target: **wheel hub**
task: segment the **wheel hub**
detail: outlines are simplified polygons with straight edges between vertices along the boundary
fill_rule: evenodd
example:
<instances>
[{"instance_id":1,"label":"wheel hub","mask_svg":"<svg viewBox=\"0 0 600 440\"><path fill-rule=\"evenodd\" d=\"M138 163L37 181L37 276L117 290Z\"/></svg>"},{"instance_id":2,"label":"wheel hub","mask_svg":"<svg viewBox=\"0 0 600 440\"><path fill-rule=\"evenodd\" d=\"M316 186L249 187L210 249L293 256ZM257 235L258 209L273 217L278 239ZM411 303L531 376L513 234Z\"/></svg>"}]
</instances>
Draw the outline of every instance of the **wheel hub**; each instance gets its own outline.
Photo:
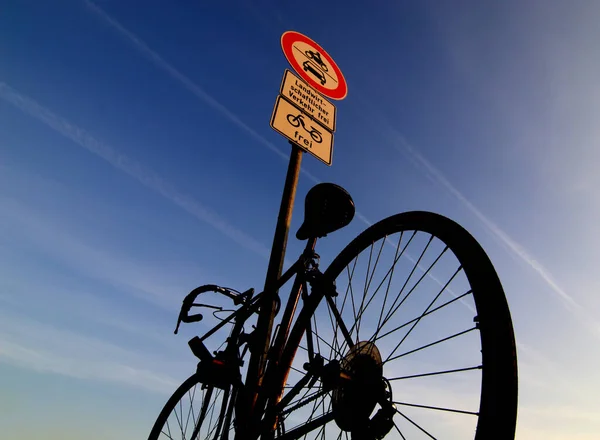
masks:
<instances>
[{"instance_id":1,"label":"wheel hub","mask_svg":"<svg viewBox=\"0 0 600 440\"><path fill-rule=\"evenodd\" d=\"M368 423L369 418L382 394L385 387L383 379L383 367L380 352L373 342L364 341L355 344L340 362L342 380L340 386L332 391L332 409L335 421L339 428L345 431L352 431Z\"/></svg>"}]
</instances>

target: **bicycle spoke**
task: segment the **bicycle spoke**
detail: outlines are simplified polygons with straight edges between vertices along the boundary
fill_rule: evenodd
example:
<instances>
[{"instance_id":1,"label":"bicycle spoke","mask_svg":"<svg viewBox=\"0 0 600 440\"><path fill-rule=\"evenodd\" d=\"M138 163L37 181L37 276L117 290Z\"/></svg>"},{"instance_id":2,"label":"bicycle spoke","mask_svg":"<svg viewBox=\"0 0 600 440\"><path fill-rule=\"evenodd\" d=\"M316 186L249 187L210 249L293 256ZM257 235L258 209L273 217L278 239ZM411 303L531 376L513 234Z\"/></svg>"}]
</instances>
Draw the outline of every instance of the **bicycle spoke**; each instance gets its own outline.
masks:
<instances>
[{"instance_id":1,"label":"bicycle spoke","mask_svg":"<svg viewBox=\"0 0 600 440\"><path fill-rule=\"evenodd\" d=\"M181 434L183 439L185 439L185 435L184 435L182 423L177 415L177 411L175 409L175 415L180 428ZM179 404L181 410L182 407L182 403L180 399Z\"/></svg>"},{"instance_id":2,"label":"bicycle spoke","mask_svg":"<svg viewBox=\"0 0 600 440\"><path fill-rule=\"evenodd\" d=\"M169 432L169 437L172 438L171 433L170 427L168 421L168 420L166 421L167 429Z\"/></svg>"},{"instance_id":3,"label":"bicycle spoke","mask_svg":"<svg viewBox=\"0 0 600 440\"><path fill-rule=\"evenodd\" d=\"M402 254L396 258L398 258L387 272L377 287L371 295L369 299L365 305L361 304L361 308L358 314L354 324L350 330L351 334L356 325L360 326L360 324L362 317L373 300L385 282L389 275L388 287L386 293L386 298L391 284L391 277L393 274L393 270L397 262L402 255ZM380 318L383 311L383 306L380 312ZM367 288L370 287L370 282ZM357 336L358 334L358 328L357 330ZM384 243L385 241L381 242Z\"/></svg>"},{"instance_id":4,"label":"bicycle spoke","mask_svg":"<svg viewBox=\"0 0 600 440\"><path fill-rule=\"evenodd\" d=\"M174 440L172 436L168 434L163 431L161 431L161 433L167 436L170 440Z\"/></svg>"},{"instance_id":5,"label":"bicycle spoke","mask_svg":"<svg viewBox=\"0 0 600 440\"><path fill-rule=\"evenodd\" d=\"M427 245L423 250L417 261L400 290L396 298L390 307L389 311L378 330L381 330L383 327L408 297L412 291L407 294L400 302L396 307L396 301L398 301L402 295L411 278L428 248L433 238L432 235ZM416 230L411 238L411 241L416 235ZM404 247L406 247L411 243L410 242ZM378 332L376 332L375 337L377 336Z\"/></svg>"},{"instance_id":6,"label":"bicycle spoke","mask_svg":"<svg viewBox=\"0 0 600 440\"><path fill-rule=\"evenodd\" d=\"M324 437L325 431L325 425L323 425L320 430L318 435L317 433L317 436L319 436L320 434L321 440L325 440L325 435Z\"/></svg>"},{"instance_id":7,"label":"bicycle spoke","mask_svg":"<svg viewBox=\"0 0 600 440\"><path fill-rule=\"evenodd\" d=\"M425 313L429 311L429 310L441 295L445 289L452 281L462 268L460 266L448 281L437 294L431 302L427 306L419 319L417 319L409 330L398 343L389 355L392 356L396 351L408 337L421 320ZM446 247L442 252L439 257L435 260L431 267L435 265L441 256L448 248Z\"/></svg>"},{"instance_id":8,"label":"bicycle spoke","mask_svg":"<svg viewBox=\"0 0 600 440\"><path fill-rule=\"evenodd\" d=\"M325 425L322 425L318 433L317 432L317 436L322 436L320 437L324 440ZM324 404L324 402L322 402L321 405L322 407Z\"/></svg>"},{"instance_id":9,"label":"bicycle spoke","mask_svg":"<svg viewBox=\"0 0 600 440\"><path fill-rule=\"evenodd\" d=\"M208 406L207 401L211 400L214 388L208 388L204 395L203 402L200 415L196 427L200 427L204 422L206 415L209 410L213 411L217 401L216 399ZM209 424L210 426L210 421Z\"/></svg>"},{"instance_id":10,"label":"bicycle spoke","mask_svg":"<svg viewBox=\"0 0 600 440\"><path fill-rule=\"evenodd\" d=\"M193 391L194 391L191 397L190 396L190 391L187 392L189 393L186 393L189 399L190 403L190 409L188 410L188 414L186 420L185 430L187 433L187 429L189 422L190 414L193 410L193 400L195 396L196 388L196 386L194 386Z\"/></svg>"},{"instance_id":11,"label":"bicycle spoke","mask_svg":"<svg viewBox=\"0 0 600 440\"><path fill-rule=\"evenodd\" d=\"M392 280L396 265L400 258L402 254L399 256L398 254L402 240L404 231L401 231L399 240L395 250L394 261L389 271L390 273L382 307L379 315L377 327L375 328L380 328L381 321L386 304ZM387 240L387 234L384 239Z\"/></svg>"},{"instance_id":12,"label":"bicycle spoke","mask_svg":"<svg viewBox=\"0 0 600 440\"><path fill-rule=\"evenodd\" d=\"M292 370L301 374L304 374L307 373L299 369L292 366L291 368Z\"/></svg>"},{"instance_id":13,"label":"bicycle spoke","mask_svg":"<svg viewBox=\"0 0 600 440\"><path fill-rule=\"evenodd\" d=\"M409 325L423 317L430 315L439 310L455 302L472 293L472 290L468 290L468 291L427 312L422 314L415 318L402 324L395 328L379 336L374 340L370 342L375 342Z\"/></svg>"},{"instance_id":14,"label":"bicycle spoke","mask_svg":"<svg viewBox=\"0 0 600 440\"><path fill-rule=\"evenodd\" d=\"M340 357L342 354L340 345L338 341L337 334L339 327L339 325L332 315L332 311L328 306L326 308L329 318L333 331L332 339L333 339L330 352L329 353L328 359L332 359L334 350ZM342 313L344 312L339 312Z\"/></svg>"},{"instance_id":15,"label":"bicycle spoke","mask_svg":"<svg viewBox=\"0 0 600 440\"><path fill-rule=\"evenodd\" d=\"M350 272L350 265L346 266L346 270L348 277L348 282L346 290L339 313L339 315L343 315L347 302L349 292L350 294L350 302L352 306L352 313L356 322L356 309L354 301L354 296L352 286L352 281L358 260L358 254L354 260L352 267L352 269ZM339 328L339 323L336 319L336 325L333 324L333 319L330 308L327 308L332 324L333 332L336 344L333 344L338 347L338 352L341 352L341 346L337 342L337 332ZM336 308L337 306L337 295L335 300ZM334 352L330 352L330 359L333 353Z\"/></svg>"},{"instance_id":16,"label":"bicycle spoke","mask_svg":"<svg viewBox=\"0 0 600 440\"><path fill-rule=\"evenodd\" d=\"M358 262L358 255L354 263L353 269L351 275L348 269L349 276L348 279L348 286L346 290L346 297L348 294L349 291L350 293L350 297L351 301L354 320L356 321L357 318L356 307L354 300L354 295L352 287L352 280L354 275L354 271ZM342 305L342 310L345 304L346 300L347 299L344 299L344 301ZM343 314L343 309L342 312Z\"/></svg>"},{"instance_id":17,"label":"bicycle spoke","mask_svg":"<svg viewBox=\"0 0 600 440\"><path fill-rule=\"evenodd\" d=\"M313 313L312 320L312 328L315 330L312 330L312 334L316 336L316 344L317 352L321 354L321 350L320 345L321 339L319 336L318 331L318 327L316 319Z\"/></svg>"},{"instance_id":18,"label":"bicycle spoke","mask_svg":"<svg viewBox=\"0 0 600 440\"><path fill-rule=\"evenodd\" d=\"M468 411L449 408L430 406L417 404L413 404L404 402L399 402L393 401L394 404L406 406L432 410L441 411L471 415L479 416L479 413L477 412Z\"/></svg>"},{"instance_id":19,"label":"bicycle spoke","mask_svg":"<svg viewBox=\"0 0 600 440\"><path fill-rule=\"evenodd\" d=\"M316 397L313 404L311 413L310 414L307 418L307 422L309 422L314 419L313 418L313 417L317 410L319 402L319 399L320 398ZM319 395L317 392L317 396Z\"/></svg>"},{"instance_id":20,"label":"bicycle spoke","mask_svg":"<svg viewBox=\"0 0 600 440\"><path fill-rule=\"evenodd\" d=\"M410 296L414 292L416 288L429 272L435 265L446 251L447 247L444 248L444 249L413 286L407 293L404 297L386 317L380 327L376 333L377 334L402 305ZM431 236L429 241L427 245L424 249L417 262L415 266L411 272L405 284L403 285L402 290L394 302L399 298L401 294L408 282L414 272L414 269L418 266L420 261L424 255L428 248L431 243L433 236Z\"/></svg>"},{"instance_id":21,"label":"bicycle spoke","mask_svg":"<svg viewBox=\"0 0 600 440\"><path fill-rule=\"evenodd\" d=\"M370 304L375 297L381 287L385 282L385 280L389 278L388 285L385 298L387 301L387 295L388 295L394 270L396 265L399 260L404 254L405 249L406 249L412 240L412 238L416 235L416 231L415 231L399 255L396 254L393 265L390 268L371 296L364 309L362 309L355 320L355 325L354 323L350 331L352 332L356 323L360 320L366 309ZM384 309L386 300L383 305L381 310L378 324L377 328L379 328L381 319ZM386 235L383 242L387 239ZM398 246L397 250L400 248ZM400 241L398 245L400 245Z\"/></svg>"},{"instance_id":22,"label":"bicycle spoke","mask_svg":"<svg viewBox=\"0 0 600 440\"><path fill-rule=\"evenodd\" d=\"M208 438L216 431L218 426L218 422L213 425L213 419L215 407L213 404L213 407L211 411L211 415L208 426L209 428L212 427L207 433L205 437Z\"/></svg>"},{"instance_id":23,"label":"bicycle spoke","mask_svg":"<svg viewBox=\"0 0 600 440\"><path fill-rule=\"evenodd\" d=\"M432 376L439 375L449 374L467 371L478 370L482 370L482 365L478 365L480 366L469 367L457 369L447 370L427 373L423 373L414 375L403 376L391 378L387 379L390 381L409 379L415 378Z\"/></svg>"},{"instance_id":24,"label":"bicycle spoke","mask_svg":"<svg viewBox=\"0 0 600 440\"><path fill-rule=\"evenodd\" d=\"M401 354L394 357L389 357L382 363L384 364L388 362L405 356L441 343L468 333L479 328L475 325L474 327L455 334L445 338L439 340L434 342L409 351Z\"/></svg>"},{"instance_id":25,"label":"bicycle spoke","mask_svg":"<svg viewBox=\"0 0 600 440\"><path fill-rule=\"evenodd\" d=\"M367 295L368 289L370 285L369 275L373 253L374 243L372 243L370 247L369 258L367 267L363 293L359 310L359 314L356 319L356 337L357 343L360 339L360 327L363 310L364 302ZM372 272L371 279L374 275L375 270L377 265L375 265ZM381 252L381 248L377 259L378 260Z\"/></svg>"},{"instance_id":26,"label":"bicycle spoke","mask_svg":"<svg viewBox=\"0 0 600 440\"><path fill-rule=\"evenodd\" d=\"M306 323L305 339L306 339L307 350L309 361L312 361L314 358L314 353L313 339L311 336L313 333L311 324L311 320L310 317Z\"/></svg>"},{"instance_id":27,"label":"bicycle spoke","mask_svg":"<svg viewBox=\"0 0 600 440\"><path fill-rule=\"evenodd\" d=\"M213 426L213 420L216 403L217 399L215 399L211 406L210 415L209 421L208 424L209 427ZM208 432L206 437L209 437L216 428L215 426L211 431ZM202 422L200 423L203 423L203 419Z\"/></svg>"},{"instance_id":28,"label":"bicycle spoke","mask_svg":"<svg viewBox=\"0 0 600 440\"><path fill-rule=\"evenodd\" d=\"M393 422L393 424L395 428L403 440L407 440L406 439L395 422Z\"/></svg>"},{"instance_id":29,"label":"bicycle spoke","mask_svg":"<svg viewBox=\"0 0 600 440\"><path fill-rule=\"evenodd\" d=\"M317 334L313 332L313 333L317 338L317 340L321 342L325 345L331 349L331 353L329 357L329 360L332 356L334 350L336 355L341 355L341 351L340 350L335 348L333 345L328 342L323 338ZM321 353L321 351L318 352Z\"/></svg>"},{"instance_id":30,"label":"bicycle spoke","mask_svg":"<svg viewBox=\"0 0 600 440\"><path fill-rule=\"evenodd\" d=\"M436 438L418 424L411 419L407 416L397 409L396 408L396 412L399 414L416 427L429 437L434 440L438 440Z\"/></svg>"},{"instance_id":31,"label":"bicycle spoke","mask_svg":"<svg viewBox=\"0 0 600 440\"><path fill-rule=\"evenodd\" d=\"M344 323L333 301L330 296L326 296L327 303L329 304L330 308L334 315L341 331L349 347L352 347L354 344L349 332Z\"/></svg>"}]
</instances>

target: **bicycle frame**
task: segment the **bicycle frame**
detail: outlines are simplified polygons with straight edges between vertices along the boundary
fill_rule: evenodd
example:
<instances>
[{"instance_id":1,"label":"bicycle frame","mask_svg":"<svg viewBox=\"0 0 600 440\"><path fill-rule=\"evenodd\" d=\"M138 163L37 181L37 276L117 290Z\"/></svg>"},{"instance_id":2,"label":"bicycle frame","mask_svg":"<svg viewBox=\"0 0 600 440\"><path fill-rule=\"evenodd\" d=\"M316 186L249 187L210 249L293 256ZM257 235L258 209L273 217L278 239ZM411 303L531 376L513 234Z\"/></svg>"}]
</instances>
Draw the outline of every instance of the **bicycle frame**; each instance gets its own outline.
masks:
<instances>
[{"instance_id":1,"label":"bicycle frame","mask_svg":"<svg viewBox=\"0 0 600 440\"><path fill-rule=\"evenodd\" d=\"M266 364L261 387L254 395L247 395L244 388L231 390L231 400L228 405L228 414L236 407L238 425L247 428L242 432L236 432L235 440L255 439L266 434L272 434L275 429L278 410L288 404L309 381L316 377L317 373L309 370L306 375L288 394L284 400L282 391L302 337L306 332L311 333L311 318L323 297L327 299L344 335L348 333L333 303L327 294L336 292L332 282L328 285L323 283L322 275L315 260L319 258L314 250L318 239L314 238L308 240L306 247L296 262L292 264L278 280L275 286L276 292L294 277L295 277L281 320L277 325L266 353L251 349L249 364L262 362ZM269 313L269 308L260 308L261 302L265 297L263 291L255 296L252 300L225 318L221 322L198 339L202 342L232 321L236 322L224 352L232 353L242 345L239 339L245 322L254 312ZM293 433L299 436L331 420L330 414L299 431L286 434L286 438L297 438ZM307 348L310 362L315 361L312 338L307 338ZM301 297L304 301L301 311L297 312L298 303ZM255 347L261 347L261 341L252 341ZM308 294L308 284L313 285L313 292ZM292 322L297 314L297 320L292 328ZM274 321L275 313L268 318ZM265 418L261 421L261 414L265 414Z\"/></svg>"},{"instance_id":2,"label":"bicycle frame","mask_svg":"<svg viewBox=\"0 0 600 440\"><path fill-rule=\"evenodd\" d=\"M275 284L274 288L276 292L295 276L292 288L285 307L281 321L276 327L267 352L251 352L249 371L252 371L251 365L266 364L266 368L262 380L263 386L253 395L246 395L244 401L246 408L240 407L237 415L247 414L242 425L255 428L251 431L243 434L236 432L236 440L258 437L261 433L257 431L260 417L255 415L261 414L268 400L273 398L273 378L286 344L301 293L306 292L307 276L310 267L317 256L314 251L318 239L314 238L308 240L306 247L296 262L285 271ZM271 322L275 320L275 314L271 314L269 308L262 308L259 313L267 313ZM256 341L258 346L264 346L263 341ZM259 304L259 300L255 304Z\"/></svg>"},{"instance_id":3,"label":"bicycle frame","mask_svg":"<svg viewBox=\"0 0 600 440\"><path fill-rule=\"evenodd\" d=\"M266 360L267 364L263 378L262 386L256 396L247 396L255 399L253 410L245 420L244 426L248 427L252 426L254 430L236 434L236 440L249 439L253 440L268 433L267 438L272 438L276 427L278 411L290 402L310 380L316 380L319 372L310 370L283 399L283 388L286 382L299 345L304 334L312 334L311 319L320 301L325 297L345 337L352 343L350 336L331 298L336 295L334 283L324 279L317 266L310 267L317 255L314 251L317 239L309 239L302 256L278 279L277 290L289 281L294 274L296 275L281 321L277 326L268 352L263 354L267 359L260 359L260 353L252 353L250 362L260 362ZM286 438L294 439L332 420L332 414L328 414L302 428L286 434ZM310 366L315 360L312 337L307 337L307 348ZM300 311L296 313L297 306L301 296L304 302ZM308 290L309 283L314 290L309 294ZM293 318L297 315L297 319L292 328ZM265 414L264 420L260 420L260 414Z\"/></svg>"}]
</instances>

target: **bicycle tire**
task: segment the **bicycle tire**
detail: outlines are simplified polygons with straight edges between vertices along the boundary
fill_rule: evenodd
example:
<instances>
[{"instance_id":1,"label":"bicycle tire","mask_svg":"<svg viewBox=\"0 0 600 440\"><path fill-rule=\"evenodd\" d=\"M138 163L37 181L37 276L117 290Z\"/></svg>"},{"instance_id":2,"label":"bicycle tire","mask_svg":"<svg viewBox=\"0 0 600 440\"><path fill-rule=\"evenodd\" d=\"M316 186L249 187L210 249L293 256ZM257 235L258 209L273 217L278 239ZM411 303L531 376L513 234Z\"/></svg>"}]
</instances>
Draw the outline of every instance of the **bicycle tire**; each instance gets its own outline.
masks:
<instances>
[{"instance_id":1,"label":"bicycle tire","mask_svg":"<svg viewBox=\"0 0 600 440\"><path fill-rule=\"evenodd\" d=\"M225 418L225 414L229 401L230 390L224 390L211 386L206 387L203 393L202 403L197 419L191 405L185 418L185 426L183 420L183 410L179 417L176 412L178 405L181 409L186 398L192 403L196 395L196 386L203 386L197 374L193 374L181 384L168 400L159 414L147 440L169 439L174 440L180 432L181 438L188 440L204 440L221 438L223 431L223 422ZM178 429L171 430L168 420L175 413L175 421L179 423ZM206 430L201 431L205 421L208 417L209 426ZM203 407L204 409L204 417L202 417ZM220 395L221 401L217 403ZM195 391L190 395L191 390Z\"/></svg>"},{"instance_id":2,"label":"bicycle tire","mask_svg":"<svg viewBox=\"0 0 600 440\"><path fill-rule=\"evenodd\" d=\"M455 222L441 215L422 211L412 211L391 216L369 227L348 244L332 262L324 274L326 280L337 280L344 271L361 254L371 247L371 257L374 244L381 242L381 249L391 235L411 231L427 234L441 242L450 251L460 265L458 271L462 270L466 281L470 287L470 292L476 310L474 330L478 330L481 355L481 379L478 411L470 413L477 415L474 438L480 440L492 438L514 439L517 416L518 386L518 375L514 333L509 307L497 273L485 251L469 232ZM299 315L288 340L292 344L287 351L288 358L294 357L303 337L307 320L313 319L319 305L327 304L320 296L306 303ZM290 403L288 407L309 405L298 399ZM282 438L291 439L296 437L287 429L288 434ZM329 396L329 407L333 406L333 397ZM455 299L441 306L459 302ZM412 376L407 376L393 379L406 379ZM418 318L417 324L423 319L423 315ZM307 420L302 426L308 425L311 421ZM331 341L331 353L335 343ZM317 403L313 403L314 414ZM333 421L334 417L329 417L328 422ZM374 341L379 340L376 332ZM419 428L432 438L431 434ZM429 307L437 301L437 296ZM325 430L320 433L325 437ZM402 433L396 424L396 429Z\"/></svg>"}]
</instances>

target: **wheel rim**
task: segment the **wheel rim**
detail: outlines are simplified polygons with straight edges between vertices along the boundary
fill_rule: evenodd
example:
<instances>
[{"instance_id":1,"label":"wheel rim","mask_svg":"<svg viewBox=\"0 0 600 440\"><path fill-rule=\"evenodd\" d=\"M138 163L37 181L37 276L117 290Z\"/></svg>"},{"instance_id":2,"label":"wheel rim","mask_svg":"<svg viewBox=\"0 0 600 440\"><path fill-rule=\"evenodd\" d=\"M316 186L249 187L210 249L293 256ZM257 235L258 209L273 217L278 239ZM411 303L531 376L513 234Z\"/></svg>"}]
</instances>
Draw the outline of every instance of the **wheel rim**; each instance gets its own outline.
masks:
<instances>
[{"instance_id":1,"label":"wheel rim","mask_svg":"<svg viewBox=\"0 0 600 440\"><path fill-rule=\"evenodd\" d=\"M327 361L345 359L358 341L375 343L382 356L383 377L389 381L396 410L389 438L492 438L490 432L501 424L506 438L514 437L517 392L516 361L512 324L503 291L494 269L484 251L463 228L446 218L432 213L414 212L391 217L373 226L358 237L335 259L325 274L336 280L338 296L329 301L338 311L351 338L344 338L342 329L326 300L321 302L311 322L314 349ZM298 408L285 414L284 423L286 432L332 413L335 419L348 419L348 411L351 401L336 404L336 390L328 393L318 381L288 406ZM329 423L310 432L305 438L352 438L347 425L339 428L339 423ZM306 338L298 352L288 383L292 385L304 372L298 367L308 360Z\"/></svg>"}]
</instances>

